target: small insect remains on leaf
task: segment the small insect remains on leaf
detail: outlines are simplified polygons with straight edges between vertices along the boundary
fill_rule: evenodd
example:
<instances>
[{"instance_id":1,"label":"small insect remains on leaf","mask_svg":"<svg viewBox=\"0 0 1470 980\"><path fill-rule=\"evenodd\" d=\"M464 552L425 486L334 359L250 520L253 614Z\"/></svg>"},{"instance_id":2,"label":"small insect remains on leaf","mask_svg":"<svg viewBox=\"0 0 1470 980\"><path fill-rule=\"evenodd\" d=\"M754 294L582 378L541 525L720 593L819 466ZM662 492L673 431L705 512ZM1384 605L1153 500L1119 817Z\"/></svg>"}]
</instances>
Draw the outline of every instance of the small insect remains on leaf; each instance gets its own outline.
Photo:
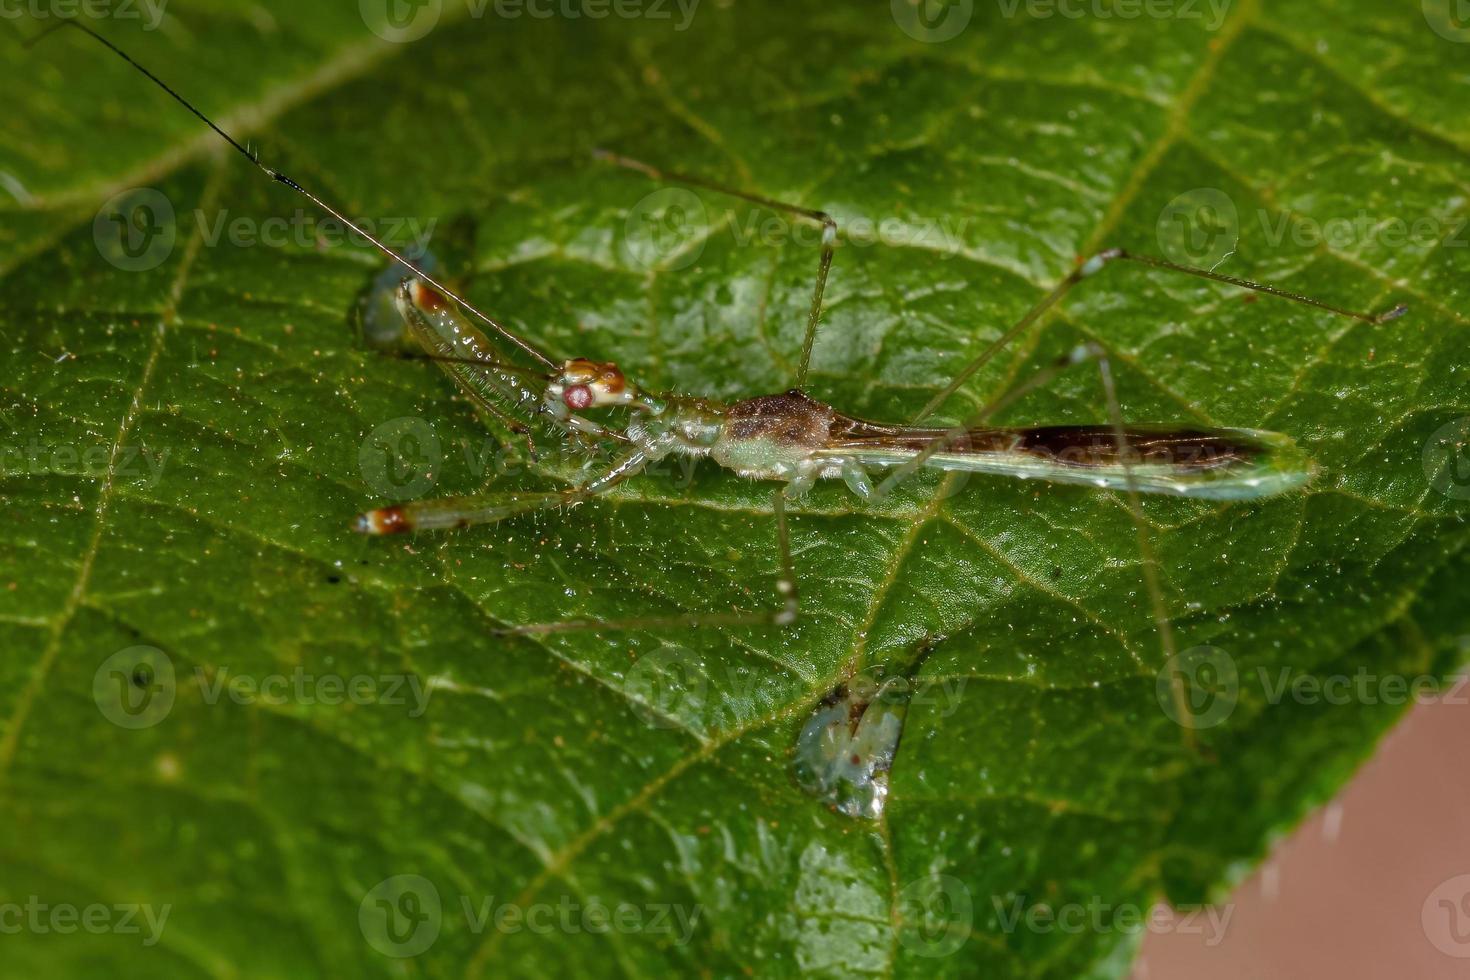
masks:
<instances>
[{"instance_id":1,"label":"small insect remains on leaf","mask_svg":"<svg viewBox=\"0 0 1470 980\"><path fill-rule=\"evenodd\" d=\"M801 729L792 751L792 772L801 788L846 816L877 820L884 811L888 794L888 774L898 748L910 694L909 681L901 675L880 680L861 673L845 684L840 685L824 698Z\"/></svg>"}]
</instances>

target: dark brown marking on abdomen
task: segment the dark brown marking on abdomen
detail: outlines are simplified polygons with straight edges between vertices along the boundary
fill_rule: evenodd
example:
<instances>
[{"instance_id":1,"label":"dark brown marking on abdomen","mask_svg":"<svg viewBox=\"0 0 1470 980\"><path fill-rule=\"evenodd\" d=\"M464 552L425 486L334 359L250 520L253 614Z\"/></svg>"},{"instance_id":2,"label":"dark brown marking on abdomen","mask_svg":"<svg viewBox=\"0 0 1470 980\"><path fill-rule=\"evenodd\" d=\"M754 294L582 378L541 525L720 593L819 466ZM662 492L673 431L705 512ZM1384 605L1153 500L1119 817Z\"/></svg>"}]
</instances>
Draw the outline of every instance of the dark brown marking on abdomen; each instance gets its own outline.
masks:
<instances>
[{"instance_id":1,"label":"dark brown marking on abdomen","mask_svg":"<svg viewBox=\"0 0 1470 980\"><path fill-rule=\"evenodd\" d=\"M1079 468L1115 466L1120 463L1115 431L1107 425L1063 426L973 429L949 442L945 451L989 453L1017 452ZM1263 454L1263 447L1248 439L1234 438L1232 434L1199 429L1156 427L1134 427L1125 429L1125 437L1135 458L1143 464L1165 465L1183 470L1205 470L1254 461ZM942 428L913 428L885 425L842 417L833 427L834 448L873 448L882 446L917 451L922 450L935 440L948 438L950 430Z\"/></svg>"},{"instance_id":2,"label":"dark brown marking on abdomen","mask_svg":"<svg viewBox=\"0 0 1470 980\"><path fill-rule=\"evenodd\" d=\"M735 403L725 412L725 434L728 439L743 441L766 439L780 444L813 448L826 447L832 435L833 423L838 416L829 405L815 401L797 389L782 394L762 396Z\"/></svg>"}]
</instances>

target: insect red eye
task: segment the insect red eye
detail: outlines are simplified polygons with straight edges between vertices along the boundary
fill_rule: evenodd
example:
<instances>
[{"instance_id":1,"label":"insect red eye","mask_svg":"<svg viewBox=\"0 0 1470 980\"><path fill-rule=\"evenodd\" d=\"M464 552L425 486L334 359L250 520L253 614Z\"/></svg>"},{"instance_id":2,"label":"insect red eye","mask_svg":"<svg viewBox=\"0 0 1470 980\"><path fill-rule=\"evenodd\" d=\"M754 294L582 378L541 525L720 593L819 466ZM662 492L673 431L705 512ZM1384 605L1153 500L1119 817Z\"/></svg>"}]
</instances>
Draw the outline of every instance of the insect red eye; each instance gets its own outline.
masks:
<instances>
[{"instance_id":1,"label":"insect red eye","mask_svg":"<svg viewBox=\"0 0 1470 980\"><path fill-rule=\"evenodd\" d=\"M563 398L566 405L575 410L580 410L589 408L593 405L594 397L590 387L586 385L574 385L564 389Z\"/></svg>"}]
</instances>

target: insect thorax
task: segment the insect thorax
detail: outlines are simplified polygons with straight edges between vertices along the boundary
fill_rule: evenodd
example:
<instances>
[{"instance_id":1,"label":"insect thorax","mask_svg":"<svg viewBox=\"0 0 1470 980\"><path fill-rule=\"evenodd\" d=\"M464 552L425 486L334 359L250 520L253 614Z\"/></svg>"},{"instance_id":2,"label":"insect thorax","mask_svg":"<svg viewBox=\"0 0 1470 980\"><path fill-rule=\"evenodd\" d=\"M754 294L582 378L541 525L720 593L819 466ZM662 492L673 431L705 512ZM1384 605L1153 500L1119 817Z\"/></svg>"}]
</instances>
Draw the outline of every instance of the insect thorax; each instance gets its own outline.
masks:
<instances>
[{"instance_id":1,"label":"insect thorax","mask_svg":"<svg viewBox=\"0 0 1470 980\"><path fill-rule=\"evenodd\" d=\"M749 478L791 480L809 463L812 452L827 444L836 414L830 406L817 402L797 389L780 394L763 396L736 403L726 410L721 441L712 450L711 455L717 462Z\"/></svg>"}]
</instances>

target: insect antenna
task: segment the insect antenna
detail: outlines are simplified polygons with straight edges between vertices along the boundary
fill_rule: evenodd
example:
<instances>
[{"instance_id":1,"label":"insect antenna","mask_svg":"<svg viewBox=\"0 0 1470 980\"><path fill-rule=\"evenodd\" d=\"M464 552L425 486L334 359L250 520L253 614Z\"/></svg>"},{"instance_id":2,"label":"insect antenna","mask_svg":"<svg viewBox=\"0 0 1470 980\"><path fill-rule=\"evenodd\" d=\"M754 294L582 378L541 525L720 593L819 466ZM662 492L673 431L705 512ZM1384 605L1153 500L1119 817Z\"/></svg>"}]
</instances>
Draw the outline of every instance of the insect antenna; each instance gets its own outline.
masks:
<instances>
[{"instance_id":1,"label":"insect antenna","mask_svg":"<svg viewBox=\"0 0 1470 980\"><path fill-rule=\"evenodd\" d=\"M381 356L407 361L422 361L447 364L485 365L487 361L471 357L437 354L407 350L386 349L375 352ZM497 360L494 364L495 370L521 377L529 381L545 384L552 379L542 372L506 364ZM522 435L528 435L529 431L520 418L513 418L483 401L476 401L479 406L488 410L514 431ZM600 427L599 436L614 442L631 443L630 437L616 429ZM544 406L538 402L529 410L523 404L516 407L527 413L533 420L546 414Z\"/></svg>"},{"instance_id":2,"label":"insect antenna","mask_svg":"<svg viewBox=\"0 0 1470 980\"><path fill-rule=\"evenodd\" d=\"M34 37L24 42L24 47L28 49L62 28L70 26L95 40L146 77L207 126L233 148L274 181L289 187L377 248L380 252L412 269L424 281L507 340L548 368L555 367L554 362L530 343L509 330L431 276L418 269L416 265L389 245L369 233L356 222L284 173L263 164L254 152L238 141L171 86L117 45L90 28L65 17L43 29Z\"/></svg>"}]
</instances>

